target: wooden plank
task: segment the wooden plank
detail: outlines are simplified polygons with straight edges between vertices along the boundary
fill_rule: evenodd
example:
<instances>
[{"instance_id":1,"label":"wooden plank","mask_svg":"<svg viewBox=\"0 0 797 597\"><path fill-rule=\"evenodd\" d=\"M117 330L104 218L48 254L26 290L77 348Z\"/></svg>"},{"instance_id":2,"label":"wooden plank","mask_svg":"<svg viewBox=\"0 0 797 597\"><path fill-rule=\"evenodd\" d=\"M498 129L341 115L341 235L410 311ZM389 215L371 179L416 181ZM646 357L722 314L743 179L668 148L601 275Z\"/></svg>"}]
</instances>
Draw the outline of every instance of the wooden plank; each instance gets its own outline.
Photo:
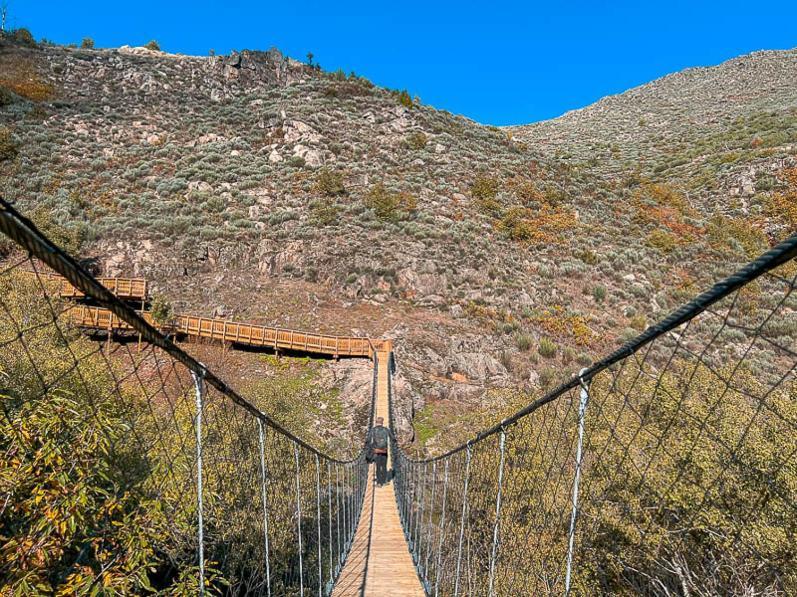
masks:
<instances>
[{"instance_id":1,"label":"wooden plank","mask_svg":"<svg viewBox=\"0 0 797 597\"><path fill-rule=\"evenodd\" d=\"M364 504L350 555L333 590L332 597L374 596L421 597L425 594L413 563L400 522L392 480L383 487L375 487L373 482L374 468L373 464L369 468L368 486ZM388 342L378 354L377 398L375 406L375 417L381 416L388 422L389 355L392 348Z\"/></svg>"}]
</instances>

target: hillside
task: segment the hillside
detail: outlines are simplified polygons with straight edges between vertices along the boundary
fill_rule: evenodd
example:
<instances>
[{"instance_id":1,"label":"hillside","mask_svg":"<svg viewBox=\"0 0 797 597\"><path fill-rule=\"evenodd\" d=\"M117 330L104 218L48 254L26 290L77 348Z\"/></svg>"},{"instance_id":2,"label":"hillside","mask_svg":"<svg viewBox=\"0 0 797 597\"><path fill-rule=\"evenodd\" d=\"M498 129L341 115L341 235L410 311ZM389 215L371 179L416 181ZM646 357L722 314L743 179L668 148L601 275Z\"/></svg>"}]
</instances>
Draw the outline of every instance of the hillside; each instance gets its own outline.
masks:
<instances>
[{"instance_id":1,"label":"hillside","mask_svg":"<svg viewBox=\"0 0 797 597\"><path fill-rule=\"evenodd\" d=\"M355 75L327 73L285 57L276 50L204 57L174 55L143 49L91 50L1 41L0 50L0 190L104 274L146 276L177 308L291 327L396 338L400 397L413 403L420 438L434 445L437 430L455 423L471 432L465 413L504 408L541 391L640 330L689 295L784 236L794 225L794 191L787 186L797 140L797 91L793 86L796 52L763 52L713 68L685 71L545 123L503 131L424 106L405 94L379 88Z\"/></svg>"},{"instance_id":2,"label":"hillside","mask_svg":"<svg viewBox=\"0 0 797 597\"><path fill-rule=\"evenodd\" d=\"M591 172L608 177L643 176L681 184L706 213L714 210L745 215L756 212L764 192L772 190L781 171L794 163L793 157L797 148L797 93L792 82L797 79L797 49L786 51L760 51L730 60L715 67L693 68L664 77L618 95L607 97L585 108L569 112L557 119L510 129L517 137L569 163L586 163Z\"/></svg>"}]
</instances>

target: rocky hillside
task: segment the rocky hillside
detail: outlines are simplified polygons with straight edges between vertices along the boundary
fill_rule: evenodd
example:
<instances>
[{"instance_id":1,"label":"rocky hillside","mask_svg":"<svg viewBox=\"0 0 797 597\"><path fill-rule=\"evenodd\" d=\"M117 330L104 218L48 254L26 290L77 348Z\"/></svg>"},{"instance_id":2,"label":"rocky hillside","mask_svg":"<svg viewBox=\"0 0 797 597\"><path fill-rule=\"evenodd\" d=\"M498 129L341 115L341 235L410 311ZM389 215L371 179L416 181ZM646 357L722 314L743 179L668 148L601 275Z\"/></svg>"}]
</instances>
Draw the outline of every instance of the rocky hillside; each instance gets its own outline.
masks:
<instances>
[{"instance_id":1,"label":"rocky hillside","mask_svg":"<svg viewBox=\"0 0 797 597\"><path fill-rule=\"evenodd\" d=\"M517 137L569 163L584 164L593 172L610 178L636 176L677 183L708 212L719 210L728 213L750 214L765 196L760 193L770 191L778 184L779 173L793 164L797 143L797 91L793 82L797 79L797 49L787 51L763 51L735 58L715 67L689 69L662 78L615 96L609 96L583 109L572 111L556 119L511 129Z\"/></svg>"},{"instance_id":2,"label":"rocky hillside","mask_svg":"<svg viewBox=\"0 0 797 597\"><path fill-rule=\"evenodd\" d=\"M462 420L463 413L488 411L528 399L635 333L696 290L785 235L796 224L788 173L794 162L797 127L796 52L756 54L715 68L686 71L547 123L507 130L488 127L420 104L404 93L379 88L354 74L326 73L271 51L204 57L174 55L138 48L91 50L5 41L0 46L0 191L103 273L147 276L176 308L301 328L396 338L399 368L398 388L421 440L433 446L437 430Z\"/></svg>"}]
</instances>

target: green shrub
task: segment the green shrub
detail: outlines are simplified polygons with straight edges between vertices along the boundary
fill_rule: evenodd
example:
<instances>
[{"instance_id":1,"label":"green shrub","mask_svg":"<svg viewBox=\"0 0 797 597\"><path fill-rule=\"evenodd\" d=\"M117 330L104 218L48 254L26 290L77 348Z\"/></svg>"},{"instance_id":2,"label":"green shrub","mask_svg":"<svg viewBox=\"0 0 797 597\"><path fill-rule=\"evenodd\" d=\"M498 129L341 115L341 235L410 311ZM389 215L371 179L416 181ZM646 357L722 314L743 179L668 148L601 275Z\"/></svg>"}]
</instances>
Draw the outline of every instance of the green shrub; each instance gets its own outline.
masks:
<instances>
[{"instance_id":1,"label":"green shrub","mask_svg":"<svg viewBox=\"0 0 797 597\"><path fill-rule=\"evenodd\" d=\"M525 333L518 333L515 337L516 344L519 350L526 352L531 349L534 339L532 335Z\"/></svg>"},{"instance_id":2,"label":"green shrub","mask_svg":"<svg viewBox=\"0 0 797 597\"><path fill-rule=\"evenodd\" d=\"M596 285L596 286L592 288L592 295L594 299L597 303L602 303L605 299L607 295L607 290L605 286L600 285Z\"/></svg>"},{"instance_id":3,"label":"green shrub","mask_svg":"<svg viewBox=\"0 0 797 597\"><path fill-rule=\"evenodd\" d=\"M161 295L156 295L153 299L151 304L150 311L153 321L157 324L163 326L172 322L174 315L173 308L170 302Z\"/></svg>"},{"instance_id":4,"label":"green shrub","mask_svg":"<svg viewBox=\"0 0 797 597\"><path fill-rule=\"evenodd\" d=\"M666 254L673 252L678 247L680 243L677 237L671 233L661 229L656 229L649 234L646 241L647 245L660 251Z\"/></svg>"},{"instance_id":5,"label":"green shrub","mask_svg":"<svg viewBox=\"0 0 797 597\"><path fill-rule=\"evenodd\" d=\"M486 200L491 200L495 198L499 189L499 182L497 179L481 174L476 176L470 188L470 193L475 199Z\"/></svg>"},{"instance_id":6,"label":"green shrub","mask_svg":"<svg viewBox=\"0 0 797 597\"><path fill-rule=\"evenodd\" d=\"M421 150L425 148L428 142L428 138L426 134L420 131L416 131L408 135L405 142L408 148L415 150Z\"/></svg>"},{"instance_id":7,"label":"green shrub","mask_svg":"<svg viewBox=\"0 0 797 597\"><path fill-rule=\"evenodd\" d=\"M635 330L642 331L646 328L647 324L647 319L643 314L638 314L631 318L630 322L630 326Z\"/></svg>"},{"instance_id":8,"label":"green shrub","mask_svg":"<svg viewBox=\"0 0 797 597\"><path fill-rule=\"evenodd\" d=\"M593 251L588 249L583 251L578 252L576 255L581 261L588 265L597 265L599 261L597 254Z\"/></svg>"},{"instance_id":9,"label":"green shrub","mask_svg":"<svg viewBox=\"0 0 797 597\"><path fill-rule=\"evenodd\" d=\"M35 39L31 33L27 28L19 28L11 31L10 35L11 39L17 43L24 45L31 46L36 45Z\"/></svg>"},{"instance_id":10,"label":"green shrub","mask_svg":"<svg viewBox=\"0 0 797 597\"><path fill-rule=\"evenodd\" d=\"M10 91L4 87L0 87L0 107L12 104L15 99L15 95Z\"/></svg>"},{"instance_id":11,"label":"green shrub","mask_svg":"<svg viewBox=\"0 0 797 597\"><path fill-rule=\"evenodd\" d=\"M85 240L86 232L85 226L78 224L72 224L64 225L56 221L53 217L51 211L44 207L39 207L34 209L27 215L40 231L55 244L69 254L76 257L79 254Z\"/></svg>"},{"instance_id":12,"label":"green shrub","mask_svg":"<svg viewBox=\"0 0 797 597\"><path fill-rule=\"evenodd\" d=\"M576 352L573 348L568 346L562 350L562 362L565 366L571 363L576 359Z\"/></svg>"},{"instance_id":13,"label":"green shrub","mask_svg":"<svg viewBox=\"0 0 797 597\"><path fill-rule=\"evenodd\" d=\"M313 218L317 223L323 226L329 226L337 224L339 220L340 207L328 200L314 202L311 207Z\"/></svg>"},{"instance_id":14,"label":"green shrub","mask_svg":"<svg viewBox=\"0 0 797 597\"><path fill-rule=\"evenodd\" d=\"M403 106L409 108L411 108L415 105L410 95L406 90L401 90L397 95L399 103Z\"/></svg>"},{"instance_id":15,"label":"green shrub","mask_svg":"<svg viewBox=\"0 0 797 597\"><path fill-rule=\"evenodd\" d=\"M382 220L391 220L395 221L413 212L417 209L417 199L411 194L404 192L395 192L389 191L381 182L372 186L364 200L364 205L373 210L377 217Z\"/></svg>"},{"instance_id":16,"label":"green shrub","mask_svg":"<svg viewBox=\"0 0 797 597\"><path fill-rule=\"evenodd\" d=\"M93 39L90 37L85 37L82 41L80 47L84 49L92 49L95 47L95 43Z\"/></svg>"},{"instance_id":17,"label":"green shrub","mask_svg":"<svg viewBox=\"0 0 797 597\"><path fill-rule=\"evenodd\" d=\"M0 162L15 159L18 153L18 143L15 142L12 137L9 129L5 127L0 127Z\"/></svg>"},{"instance_id":18,"label":"green shrub","mask_svg":"<svg viewBox=\"0 0 797 597\"><path fill-rule=\"evenodd\" d=\"M555 342L546 337L542 337L540 341L538 351L540 355L546 358L553 358L556 354L558 350L558 347Z\"/></svg>"},{"instance_id":19,"label":"green shrub","mask_svg":"<svg viewBox=\"0 0 797 597\"><path fill-rule=\"evenodd\" d=\"M161 49L158 42L156 40L152 40L146 43L144 47L150 50L155 51L160 51Z\"/></svg>"},{"instance_id":20,"label":"green shrub","mask_svg":"<svg viewBox=\"0 0 797 597\"><path fill-rule=\"evenodd\" d=\"M322 168L318 173L316 177L315 187L315 191L320 194L330 197L341 196L346 194L346 189L344 185L344 178L343 173L332 171L326 168Z\"/></svg>"},{"instance_id":21,"label":"green shrub","mask_svg":"<svg viewBox=\"0 0 797 597\"><path fill-rule=\"evenodd\" d=\"M2 473L3 507L0 511L0 567L4 594L21 595L151 594L155 583L171 594L196 594L197 590L189 540L195 523L181 505L188 476L155 477L156 471L169 470L181 456L179 439L190 431L192 411L175 409L171 419L156 420L144 394L118 381L107 356L100 356L91 342L74 333L63 319L49 326L54 309L62 314L63 305L53 305L33 278L4 275L0 281L0 294L6 308L0 316L0 337L10 338L17 333L19 321L38 322L25 328L25 341L6 343L0 356L0 469ZM35 365L31 360L27 346L35 347ZM131 433L131 422L136 421L137 429Z\"/></svg>"}]
</instances>

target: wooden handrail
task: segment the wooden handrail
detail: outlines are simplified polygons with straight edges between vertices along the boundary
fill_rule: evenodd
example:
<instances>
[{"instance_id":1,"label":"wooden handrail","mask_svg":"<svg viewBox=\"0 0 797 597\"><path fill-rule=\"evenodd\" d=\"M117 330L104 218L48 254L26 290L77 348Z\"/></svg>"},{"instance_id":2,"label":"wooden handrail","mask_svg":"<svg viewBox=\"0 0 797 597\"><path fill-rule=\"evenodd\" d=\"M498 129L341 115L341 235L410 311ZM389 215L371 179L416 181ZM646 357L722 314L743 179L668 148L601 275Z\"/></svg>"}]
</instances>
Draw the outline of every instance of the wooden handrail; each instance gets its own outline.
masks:
<instances>
[{"instance_id":1,"label":"wooden handrail","mask_svg":"<svg viewBox=\"0 0 797 597\"><path fill-rule=\"evenodd\" d=\"M118 297L123 299L148 300L149 287L148 280L143 278L107 277L100 277L96 280ZM83 292L76 288L67 280L59 275L51 273L25 271L26 275L37 276L59 284L59 297L70 299L82 298L85 296Z\"/></svg>"},{"instance_id":2,"label":"wooden handrail","mask_svg":"<svg viewBox=\"0 0 797 597\"><path fill-rule=\"evenodd\" d=\"M250 346L269 346L276 350L281 349L337 356L371 357L378 352L391 352L393 343L389 340L375 340L365 337L326 335L279 327L272 327L249 323L187 315L177 315L169 325L157 325L149 312L139 311L146 321L167 332L234 342ZM84 305L77 305L69 310L74 323L83 327L115 331L132 329L125 322L115 317L106 309ZM143 278L105 277L96 279L119 298L144 301L149 298L149 282ZM59 275L49 273L27 272L31 275L39 275L60 284L59 292L60 298L71 299L84 298L84 294Z\"/></svg>"},{"instance_id":3,"label":"wooden handrail","mask_svg":"<svg viewBox=\"0 0 797 597\"><path fill-rule=\"evenodd\" d=\"M366 337L327 335L271 327L262 325L189 315L178 315L168 324L157 324L148 311L140 313L145 320L166 332L233 342L244 345L269 347L279 349L336 356L371 357L376 350L374 341ZM67 311L73 323L81 327L115 331L123 331L132 329L129 325L104 308L84 305L76 305ZM387 341L375 341L380 347Z\"/></svg>"}]
</instances>

